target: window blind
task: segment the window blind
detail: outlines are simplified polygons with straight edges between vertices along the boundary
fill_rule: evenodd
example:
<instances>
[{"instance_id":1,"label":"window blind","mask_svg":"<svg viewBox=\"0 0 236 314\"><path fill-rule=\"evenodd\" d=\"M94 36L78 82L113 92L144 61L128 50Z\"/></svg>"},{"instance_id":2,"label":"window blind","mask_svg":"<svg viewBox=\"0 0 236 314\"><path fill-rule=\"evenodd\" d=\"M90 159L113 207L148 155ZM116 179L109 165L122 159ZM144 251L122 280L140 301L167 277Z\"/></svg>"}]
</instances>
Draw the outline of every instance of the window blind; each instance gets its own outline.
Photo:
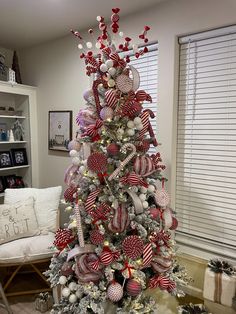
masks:
<instances>
[{"instance_id":1,"label":"window blind","mask_svg":"<svg viewBox=\"0 0 236 314\"><path fill-rule=\"evenodd\" d=\"M236 30L234 26L222 29L186 37L179 40L180 54L178 111L177 118L177 138L176 189L175 206L179 222L179 226L176 239L190 239L193 246L201 246L201 240L208 243L207 248L215 252L221 253L222 249L230 255L236 257L235 249L236 237Z\"/></svg>"},{"instance_id":2,"label":"window blind","mask_svg":"<svg viewBox=\"0 0 236 314\"><path fill-rule=\"evenodd\" d=\"M143 107L151 109L157 115L157 99L158 77L158 44L156 43L148 46L149 51L142 56L136 59L134 55L129 56L131 61L129 64L133 66L138 70L140 77L140 85L139 89L145 90L152 98L152 103L148 102L144 102ZM157 121L155 117L154 119L150 119L151 124L153 128L155 134L157 134ZM156 153L156 148L151 145L150 150L149 148L149 153Z\"/></svg>"}]
</instances>

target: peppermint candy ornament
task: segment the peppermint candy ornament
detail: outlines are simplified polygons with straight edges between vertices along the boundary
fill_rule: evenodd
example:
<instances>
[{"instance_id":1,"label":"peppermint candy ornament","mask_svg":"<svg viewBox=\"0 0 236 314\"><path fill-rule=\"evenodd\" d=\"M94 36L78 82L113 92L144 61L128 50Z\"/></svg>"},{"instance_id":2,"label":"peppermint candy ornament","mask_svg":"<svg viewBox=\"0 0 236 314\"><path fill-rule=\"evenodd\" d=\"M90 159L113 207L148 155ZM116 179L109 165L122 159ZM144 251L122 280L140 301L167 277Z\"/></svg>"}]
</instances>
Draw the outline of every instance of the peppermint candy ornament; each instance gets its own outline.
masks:
<instances>
[{"instance_id":1,"label":"peppermint candy ornament","mask_svg":"<svg viewBox=\"0 0 236 314\"><path fill-rule=\"evenodd\" d=\"M116 79L116 87L123 93L127 93L131 91L133 87L133 83L132 79L128 76L124 74L119 75Z\"/></svg>"},{"instance_id":2,"label":"peppermint candy ornament","mask_svg":"<svg viewBox=\"0 0 236 314\"><path fill-rule=\"evenodd\" d=\"M134 260L138 258L142 255L144 247L144 245L142 239L136 235L130 235L132 236L128 236L122 243L122 248L125 255L130 258Z\"/></svg>"},{"instance_id":3,"label":"peppermint candy ornament","mask_svg":"<svg viewBox=\"0 0 236 314\"><path fill-rule=\"evenodd\" d=\"M160 190L156 190L154 196L155 200L158 205L162 207L166 207L168 204L170 200L170 198L166 190L162 189Z\"/></svg>"},{"instance_id":4,"label":"peppermint candy ornament","mask_svg":"<svg viewBox=\"0 0 236 314\"><path fill-rule=\"evenodd\" d=\"M122 299L123 295L123 288L120 284L116 282L112 282L109 286L107 290L107 297L113 302L117 302Z\"/></svg>"},{"instance_id":5,"label":"peppermint candy ornament","mask_svg":"<svg viewBox=\"0 0 236 314\"><path fill-rule=\"evenodd\" d=\"M87 165L89 169L90 170L94 172L101 173L105 172L107 168L107 158L103 153L95 152L90 155L87 160Z\"/></svg>"}]
</instances>

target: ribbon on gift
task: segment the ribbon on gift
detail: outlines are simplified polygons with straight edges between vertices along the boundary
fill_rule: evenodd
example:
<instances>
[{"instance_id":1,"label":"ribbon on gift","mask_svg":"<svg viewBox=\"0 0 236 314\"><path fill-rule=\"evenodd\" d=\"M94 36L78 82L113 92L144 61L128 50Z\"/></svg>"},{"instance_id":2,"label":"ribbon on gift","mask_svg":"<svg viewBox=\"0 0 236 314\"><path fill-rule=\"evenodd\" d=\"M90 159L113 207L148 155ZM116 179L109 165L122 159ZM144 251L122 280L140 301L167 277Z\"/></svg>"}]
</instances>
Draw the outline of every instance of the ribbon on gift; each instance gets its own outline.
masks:
<instances>
[{"instance_id":1,"label":"ribbon on gift","mask_svg":"<svg viewBox=\"0 0 236 314\"><path fill-rule=\"evenodd\" d=\"M130 276L127 278L131 278L132 276L132 269L136 269L134 267L130 266L128 261L127 259L124 263L124 268L120 270L122 271L120 272L124 272L127 268L128 272L128 276Z\"/></svg>"},{"instance_id":2,"label":"ribbon on gift","mask_svg":"<svg viewBox=\"0 0 236 314\"><path fill-rule=\"evenodd\" d=\"M131 186L135 186L139 185L143 186L147 188L148 186L148 184L138 175L134 172L131 172L124 176L125 177L120 178L120 182L124 184L130 184Z\"/></svg>"},{"instance_id":3,"label":"ribbon on gift","mask_svg":"<svg viewBox=\"0 0 236 314\"><path fill-rule=\"evenodd\" d=\"M215 273L215 285L214 298L214 302L221 304L222 287L222 273Z\"/></svg>"},{"instance_id":4,"label":"ribbon on gift","mask_svg":"<svg viewBox=\"0 0 236 314\"><path fill-rule=\"evenodd\" d=\"M110 55L110 59L114 61L116 65L121 66L119 67L125 68L126 66L126 62L122 59L120 58L118 53L113 53L111 54Z\"/></svg>"}]
</instances>

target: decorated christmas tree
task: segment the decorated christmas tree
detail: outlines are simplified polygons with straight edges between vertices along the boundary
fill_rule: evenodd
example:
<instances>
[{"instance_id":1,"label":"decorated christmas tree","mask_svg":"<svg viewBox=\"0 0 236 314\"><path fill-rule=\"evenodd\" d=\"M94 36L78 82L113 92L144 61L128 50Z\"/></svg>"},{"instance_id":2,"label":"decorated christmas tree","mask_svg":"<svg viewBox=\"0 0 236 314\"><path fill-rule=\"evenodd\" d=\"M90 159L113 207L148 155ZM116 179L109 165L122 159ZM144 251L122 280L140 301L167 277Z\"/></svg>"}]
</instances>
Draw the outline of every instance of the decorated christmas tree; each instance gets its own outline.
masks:
<instances>
[{"instance_id":1,"label":"decorated christmas tree","mask_svg":"<svg viewBox=\"0 0 236 314\"><path fill-rule=\"evenodd\" d=\"M119 8L114 8L109 27L102 16L97 17L100 33L93 50L93 43L83 39L79 32L72 31L78 40L78 48L82 50L80 56L85 62L87 75L93 77L92 88L84 93L86 107L80 110L76 118L78 129L76 137L69 145L70 154L72 163L65 172L65 182L68 187L64 193L67 210L71 210L70 220L66 228L57 230L54 243L57 250L47 273L52 286L61 285L61 300L54 308L53 313L155 313L158 306L152 297L146 292L150 289L158 289L165 290L174 295L178 293L178 284L185 282L185 273L175 260L175 245L171 231L177 228L177 221L172 210L168 207L169 197L164 187L166 180L162 173L165 167L162 163L159 151L149 156L149 146L159 147L149 119L156 117L151 110L143 108L143 102L152 102L151 96L139 88L139 73L130 63L130 54L140 59L148 50L148 35L149 27L145 26L143 32L138 37L140 47L119 30ZM93 30L89 29L89 36L93 36Z\"/></svg>"}]
</instances>

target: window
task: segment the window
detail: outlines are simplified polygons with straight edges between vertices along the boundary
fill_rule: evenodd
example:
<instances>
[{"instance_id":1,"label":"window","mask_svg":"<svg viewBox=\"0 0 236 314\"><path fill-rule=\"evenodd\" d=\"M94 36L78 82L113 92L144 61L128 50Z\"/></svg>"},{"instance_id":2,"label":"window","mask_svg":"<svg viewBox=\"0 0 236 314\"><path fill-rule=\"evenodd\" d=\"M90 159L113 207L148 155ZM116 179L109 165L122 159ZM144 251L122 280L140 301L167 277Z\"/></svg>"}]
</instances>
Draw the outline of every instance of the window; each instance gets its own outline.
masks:
<instances>
[{"instance_id":1,"label":"window","mask_svg":"<svg viewBox=\"0 0 236 314\"><path fill-rule=\"evenodd\" d=\"M235 246L236 242L236 27L233 26L188 36L179 39L180 49L179 90L177 132L176 188L175 207L179 222L179 226L176 238L178 242L230 257L236 258Z\"/></svg>"},{"instance_id":2,"label":"window","mask_svg":"<svg viewBox=\"0 0 236 314\"><path fill-rule=\"evenodd\" d=\"M148 46L148 52L139 58L135 58L134 55L130 57L131 62L129 64L134 66L138 70L140 77L140 85L139 89L145 90L152 98L152 103L148 102L144 103L143 107L151 109L157 115L157 95L158 73L158 44L156 43ZM156 118L150 120L154 133L157 134L157 122ZM149 152L150 154L156 152L156 148L151 145Z\"/></svg>"}]
</instances>

